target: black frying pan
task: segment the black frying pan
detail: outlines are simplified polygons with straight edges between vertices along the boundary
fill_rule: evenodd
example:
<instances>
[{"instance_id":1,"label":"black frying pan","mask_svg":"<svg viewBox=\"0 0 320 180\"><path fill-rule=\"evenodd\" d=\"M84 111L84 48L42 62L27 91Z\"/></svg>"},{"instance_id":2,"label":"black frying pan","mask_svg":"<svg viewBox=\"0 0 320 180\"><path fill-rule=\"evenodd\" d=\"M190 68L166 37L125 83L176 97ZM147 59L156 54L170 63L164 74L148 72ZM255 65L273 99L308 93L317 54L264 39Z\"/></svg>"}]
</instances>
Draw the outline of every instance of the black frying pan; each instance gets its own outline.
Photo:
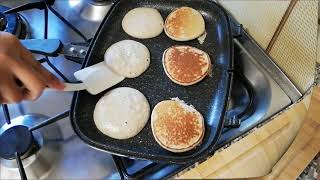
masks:
<instances>
[{"instance_id":1,"label":"black frying pan","mask_svg":"<svg viewBox=\"0 0 320 180\"><path fill-rule=\"evenodd\" d=\"M173 163L184 163L193 161L197 161L211 153L222 129L230 87L232 80L232 74L228 71L232 69L233 61L233 49L231 29L227 15L221 7L212 1L190 0L119 0L113 6L103 21L98 31L91 44L83 66L86 67L97 63L103 61L104 54L108 47L114 43L126 39L132 39L142 43L147 46L151 54L151 64L147 71L139 77L132 79L126 79L115 87L132 87L142 92L147 98L152 109L159 102L173 97L177 97L192 105L201 112L205 119L205 135L202 143L194 149L184 153L173 153L166 150L159 146L153 137L150 124L150 120L143 130L135 137L125 140L117 140L109 137L101 133L96 127L93 120L93 113L96 103L106 92L93 96L84 91L76 92L74 96L71 111L71 119L74 130L84 142L94 147L114 154L157 161ZM156 8L161 14L164 20L172 10L182 6L188 6L200 11L204 18L206 23L207 36L204 43L200 45L197 40L185 42L179 42L172 40L166 36L164 32L159 36L154 38L144 40L132 38L124 32L121 26L121 22L125 14L130 10L137 7L149 7ZM161 61L163 51L173 45L181 44L190 45L205 51L209 54L213 64L212 73L213 77L207 77L199 83L188 87L184 87L171 82L164 72Z\"/></svg>"},{"instance_id":2,"label":"black frying pan","mask_svg":"<svg viewBox=\"0 0 320 180\"><path fill-rule=\"evenodd\" d=\"M201 112L205 120L205 134L202 143L194 149L183 153L173 153L166 150L159 146L153 137L151 129L150 120L141 132L136 136L126 140L117 140L109 137L100 132L95 126L93 118L93 113L96 103L106 92L93 96L85 91L75 92L71 109L71 118L73 129L80 138L89 145L96 148L113 154L162 162L173 163L189 163L197 161L207 156L212 152L222 130L233 75L231 71L233 67L233 44L231 30L228 17L223 8L211 1L193 0L118 0L113 6L105 17L89 47L85 60L83 64L83 68L103 61L104 54L108 47L121 40L130 39L140 42L147 46L151 54L151 62L150 66L145 73L138 77L133 79L126 79L112 88L123 87L132 87L142 92L147 98L152 109L159 101L170 99L174 97L178 97L187 103L193 105L197 110ZM203 15L206 25L207 37L202 45L196 40L184 42L179 42L172 40L166 36L164 32L157 37L143 40L131 37L124 32L121 26L121 22L125 14L130 10L137 7L151 7L157 9L165 19L172 10L182 6L188 6L197 10ZM212 77L207 77L200 82L194 85L185 87L173 83L166 75L163 69L162 62L162 55L165 49L174 45L191 45L208 53L212 61Z\"/></svg>"}]
</instances>

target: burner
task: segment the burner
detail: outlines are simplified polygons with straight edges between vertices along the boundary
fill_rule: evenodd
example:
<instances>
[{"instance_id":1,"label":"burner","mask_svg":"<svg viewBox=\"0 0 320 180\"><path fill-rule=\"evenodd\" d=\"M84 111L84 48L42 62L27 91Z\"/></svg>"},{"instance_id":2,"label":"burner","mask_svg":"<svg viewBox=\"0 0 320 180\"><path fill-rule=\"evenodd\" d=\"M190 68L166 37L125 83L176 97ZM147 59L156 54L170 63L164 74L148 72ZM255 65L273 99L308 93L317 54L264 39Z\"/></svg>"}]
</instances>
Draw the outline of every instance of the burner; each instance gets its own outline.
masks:
<instances>
[{"instance_id":1,"label":"burner","mask_svg":"<svg viewBox=\"0 0 320 180\"><path fill-rule=\"evenodd\" d=\"M0 157L7 159L14 159L16 154L14 153L19 152L17 153L23 156L27 151L29 151L32 146L33 138L31 131L29 131L28 127L20 125L16 126L14 126L10 128L3 132L0 136Z\"/></svg>"},{"instance_id":2,"label":"burner","mask_svg":"<svg viewBox=\"0 0 320 180\"><path fill-rule=\"evenodd\" d=\"M71 8L72 8L83 18L90 21L102 21L105 16L109 10L113 2L113 0L69 0L69 4Z\"/></svg>"},{"instance_id":3,"label":"burner","mask_svg":"<svg viewBox=\"0 0 320 180\"><path fill-rule=\"evenodd\" d=\"M41 128L30 132L29 128L33 127L38 124L48 119L48 117L40 115L31 114L29 115L21 116L11 120L11 124L5 124L0 129L0 158L0 179L20 179L19 171L16 160L11 157L14 156L14 151L18 151L21 156L23 166L29 179L42 179L47 177L51 173L58 161L61 154L61 146L55 142L58 140L62 139L62 132L57 124L51 124L50 126Z\"/></svg>"},{"instance_id":4,"label":"burner","mask_svg":"<svg viewBox=\"0 0 320 180\"><path fill-rule=\"evenodd\" d=\"M3 31L8 32L15 35L19 38L21 39L25 39L29 37L28 30L29 30L27 21L19 14L15 13L9 14L3 14L3 12L11 8L5 6L1 6L0 4L0 31Z\"/></svg>"}]
</instances>

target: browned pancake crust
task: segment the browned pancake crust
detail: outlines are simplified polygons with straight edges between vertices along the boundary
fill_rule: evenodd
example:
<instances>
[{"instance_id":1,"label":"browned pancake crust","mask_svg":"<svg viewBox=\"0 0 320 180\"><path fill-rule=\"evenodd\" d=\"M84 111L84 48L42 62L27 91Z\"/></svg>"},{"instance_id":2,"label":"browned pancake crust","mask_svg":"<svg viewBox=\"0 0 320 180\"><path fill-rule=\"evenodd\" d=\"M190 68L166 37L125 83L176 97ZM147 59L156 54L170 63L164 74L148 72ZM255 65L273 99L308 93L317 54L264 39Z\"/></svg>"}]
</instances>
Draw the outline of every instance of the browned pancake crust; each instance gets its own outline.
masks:
<instances>
[{"instance_id":1,"label":"browned pancake crust","mask_svg":"<svg viewBox=\"0 0 320 180\"><path fill-rule=\"evenodd\" d=\"M194 39L198 37L205 32L205 23L203 18L201 14L196 10L192 8L188 7L181 7L171 12L167 17L165 21L165 33L172 39L178 41L186 41Z\"/></svg>"},{"instance_id":2,"label":"browned pancake crust","mask_svg":"<svg viewBox=\"0 0 320 180\"><path fill-rule=\"evenodd\" d=\"M192 9L190 8L184 7L179 9L175 12L175 16L167 19L166 21L167 33L172 36L174 37L178 37L182 35L183 33L183 29L180 27L185 27L188 22L184 20L190 15L188 14L192 13Z\"/></svg>"},{"instance_id":3,"label":"browned pancake crust","mask_svg":"<svg viewBox=\"0 0 320 180\"><path fill-rule=\"evenodd\" d=\"M200 113L192 112L187 111L181 106L179 102L169 100L167 101L163 101L161 105L156 108L154 113L156 113L156 121L153 122L153 132L158 142L167 149L175 151L173 147L178 146L182 148L180 150L188 150L198 144L203 138L204 130L203 118ZM177 150L178 153L180 149L175 149Z\"/></svg>"},{"instance_id":4,"label":"browned pancake crust","mask_svg":"<svg viewBox=\"0 0 320 180\"><path fill-rule=\"evenodd\" d=\"M209 70L210 64L209 56L204 52L200 50L195 51L196 48L189 46L173 46L166 51L164 55L164 64L166 71L170 76L173 79L178 82L191 84L200 80L207 75ZM197 52L200 51L201 53Z\"/></svg>"}]
</instances>

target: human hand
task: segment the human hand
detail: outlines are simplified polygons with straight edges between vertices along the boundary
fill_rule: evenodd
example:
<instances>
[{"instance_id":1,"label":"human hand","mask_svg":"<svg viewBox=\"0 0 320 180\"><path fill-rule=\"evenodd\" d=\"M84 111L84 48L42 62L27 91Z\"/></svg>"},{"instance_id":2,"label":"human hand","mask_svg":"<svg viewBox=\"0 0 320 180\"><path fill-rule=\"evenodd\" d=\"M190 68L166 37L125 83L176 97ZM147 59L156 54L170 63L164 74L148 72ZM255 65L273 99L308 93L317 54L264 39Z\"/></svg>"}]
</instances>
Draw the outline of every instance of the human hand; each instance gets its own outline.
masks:
<instances>
[{"instance_id":1,"label":"human hand","mask_svg":"<svg viewBox=\"0 0 320 180\"><path fill-rule=\"evenodd\" d=\"M60 90L64 89L64 84L57 78L47 70L38 62L34 58L32 54L21 45L19 41L14 35L0 31L0 103L17 103L23 100L36 100L42 93L45 88L48 87Z\"/></svg>"}]
</instances>

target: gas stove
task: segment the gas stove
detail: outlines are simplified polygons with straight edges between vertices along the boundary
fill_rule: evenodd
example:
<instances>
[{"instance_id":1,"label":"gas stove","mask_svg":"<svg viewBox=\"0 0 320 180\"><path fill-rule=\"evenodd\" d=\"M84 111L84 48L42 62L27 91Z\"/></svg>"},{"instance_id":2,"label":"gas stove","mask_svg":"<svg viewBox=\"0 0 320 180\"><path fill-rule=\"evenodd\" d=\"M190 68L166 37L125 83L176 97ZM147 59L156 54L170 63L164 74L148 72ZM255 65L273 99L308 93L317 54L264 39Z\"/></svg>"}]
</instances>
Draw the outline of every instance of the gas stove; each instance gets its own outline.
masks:
<instances>
[{"instance_id":1,"label":"gas stove","mask_svg":"<svg viewBox=\"0 0 320 180\"><path fill-rule=\"evenodd\" d=\"M29 32L29 27L27 22L24 18L24 17L18 14L6 14L2 13L9 9L11 9L5 6L0 6L0 31L3 31L8 32L15 35L20 39L24 39L29 37L30 36Z\"/></svg>"},{"instance_id":2,"label":"gas stove","mask_svg":"<svg viewBox=\"0 0 320 180\"><path fill-rule=\"evenodd\" d=\"M0 147L0 179L15 179L20 178L39 179L43 178L54 179L95 179L144 178L149 179L168 178L193 165L191 164L179 165L154 163L150 161L133 159L111 155L89 147L78 138L72 129L71 123L68 117L73 93L46 91L36 102L23 102L19 104L3 105L0 111L0 144L5 144ZM302 96L290 81L246 32L242 29L240 24L231 17L235 36L234 40L235 48L235 74L231 97L229 101L226 125L217 144L217 149L225 147L235 139L262 123L297 100ZM0 2L0 29L14 34L21 39L28 38L34 38L41 39L45 38L58 39L64 42L88 44L93 36L106 13L112 5L112 0L77 0L55 1L49 0L45 1L32 1L32 9L28 6L20 6L30 2L26 0L5 1ZM56 75L67 82L75 81L73 73L81 68L81 64L76 63L61 56L55 58L51 58L35 55L36 59ZM16 13L10 14L4 14L8 9L19 6ZM23 173L22 166L25 171L25 177Z\"/></svg>"}]
</instances>

